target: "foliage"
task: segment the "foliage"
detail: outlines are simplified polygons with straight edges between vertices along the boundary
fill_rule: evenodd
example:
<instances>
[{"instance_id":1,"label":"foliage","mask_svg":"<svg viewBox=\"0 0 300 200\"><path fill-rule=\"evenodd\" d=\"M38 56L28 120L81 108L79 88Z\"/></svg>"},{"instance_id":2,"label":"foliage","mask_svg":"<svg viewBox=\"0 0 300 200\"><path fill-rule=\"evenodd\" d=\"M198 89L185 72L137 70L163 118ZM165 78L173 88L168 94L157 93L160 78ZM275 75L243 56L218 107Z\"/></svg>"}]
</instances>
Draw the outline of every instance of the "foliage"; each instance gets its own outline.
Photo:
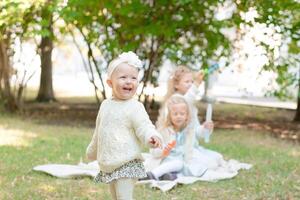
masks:
<instances>
[{"instance_id":1,"label":"foliage","mask_svg":"<svg viewBox=\"0 0 300 200\"><path fill-rule=\"evenodd\" d=\"M160 67L166 58L177 64L186 64L194 69L205 68L210 60L217 60L223 56L230 56L231 51L235 46L235 41L230 41L221 31L227 28L234 28L238 31L244 26L254 27L258 24L266 27L273 31L270 37L279 36L277 45L259 40L259 45L265 49L264 55L268 58L268 62L264 66L262 70L276 72L279 88L272 88L271 94L283 98L291 96L289 88L299 86L299 50L300 2L293 0L280 1L264 0L256 0L252 1L242 0L220 0L204 1L188 0L166 1L162 0L154 1L127 0L123 1L113 0L91 0L87 1L71 0L67 1L59 0L5 0L0 2L0 40L9 39L8 55L12 56L14 52L13 44L16 38L20 38L21 41L34 39L38 39L43 36L50 36L53 40L57 39L47 29L49 22L41 17L41 13L44 8L54 15L54 22L64 20L65 24L59 28L63 34L69 33L75 37L79 34L83 37L87 51L82 50L80 45L77 45L82 54L82 60L85 61L87 71L96 91L101 91L102 97L106 97L103 77L108 63L122 51L134 51L145 61L143 81L143 88L149 84L156 85ZM235 8L230 16L221 20L217 15L230 4ZM257 13L250 21L245 16L251 12ZM283 54L284 48L288 48L288 54ZM243 37L245 33L241 33L240 37Z\"/></svg>"},{"instance_id":2,"label":"foliage","mask_svg":"<svg viewBox=\"0 0 300 200\"><path fill-rule=\"evenodd\" d=\"M52 32L48 30L48 27L52 22L45 16L41 13L52 13L55 15L62 5L60 0L27 0L23 1L19 0L6 0L0 2L0 43L6 48L3 48L5 60L8 60L6 66L1 68L9 74L5 78L1 77L1 82L6 82L6 90L9 95L1 95L1 100L9 104L13 104L12 102L16 100L17 108L21 107L23 92L29 79L34 75L30 71L29 66L24 66L23 70L15 68L15 65L27 62L19 60L15 61L13 58L15 55L15 49L22 49L23 42L28 41L34 41L36 44L36 52L40 50L37 40L42 37L49 36L53 39L54 38ZM10 85L14 86L14 90L13 92ZM4 90L1 86L0 90Z\"/></svg>"},{"instance_id":3,"label":"foliage","mask_svg":"<svg viewBox=\"0 0 300 200\"><path fill-rule=\"evenodd\" d=\"M18 88L17 92L12 90L11 81L11 76L15 73L11 66L11 58L14 53L12 46L16 37L22 33L22 26L24 21L23 19L26 8L26 4L23 4L19 1L5 1L0 3L0 11L1 9L0 16L0 100L2 104L3 102L4 107L11 111L14 111L18 109L19 105L20 94L22 90L22 86Z\"/></svg>"},{"instance_id":4,"label":"foliage","mask_svg":"<svg viewBox=\"0 0 300 200\"><path fill-rule=\"evenodd\" d=\"M89 48L89 54L96 55L97 49L104 60L99 60L94 63L99 76L101 78L101 73L106 67L108 62L121 52L130 50L135 52L145 61L143 82L145 86L149 83L156 84L158 73L163 59L169 59L178 63L199 64L196 68L200 68L199 63L213 56L218 48L228 49L229 45L226 39L219 31L226 23L216 20L214 13L219 4L218 1L210 1L210 3L204 3L197 1L173 1L167 2L162 0L158 1L140 1L136 0L130 1L92 1L86 2L70 0L62 13L63 18L67 24L77 28L82 35Z\"/></svg>"},{"instance_id":5,"label":"foliage","mask_svg":"<svg viewBox=\"0 0 300 200\"><path fill-rule=\"evenodd\" d=\"M273 89L268 93L276 96L282 99L289 98L293 96L290 91L290 87L295 88L299 87L300 74L300 48L299 44L300 32L300 15L299 11L300 7L300 2L293 0L280 1L260 0L250 1L242 0L240 1L235 1L237 6L238 11L235 16L237 25L244 24L251 26L253 26L258 23L263 25L268 28L272 29L274 32L273 36L277 33L279 36L278 40L279 44L268 43L263 41L259 44L266 48L266 55L270 61L264 66L263 70L276 72L277 76L276 80L278 87ZM242 13L244 14L249 11L256 11L257 13L253 21L242 19Z\"/></svg>"}]
</instances>

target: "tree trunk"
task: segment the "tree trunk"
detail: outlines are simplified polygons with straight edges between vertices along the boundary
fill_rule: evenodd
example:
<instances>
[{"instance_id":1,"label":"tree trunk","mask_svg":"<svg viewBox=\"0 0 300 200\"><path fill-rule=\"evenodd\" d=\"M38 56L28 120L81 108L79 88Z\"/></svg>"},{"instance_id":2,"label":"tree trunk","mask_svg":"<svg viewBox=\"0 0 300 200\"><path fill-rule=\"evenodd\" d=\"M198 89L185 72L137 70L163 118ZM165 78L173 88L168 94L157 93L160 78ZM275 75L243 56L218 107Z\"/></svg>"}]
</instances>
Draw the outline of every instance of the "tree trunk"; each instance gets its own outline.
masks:
<instances>
[{"instance_id":1,"label":"tree trunk","mask_svg":"<svg viewBox=\"0 0 300 200\"><path fill-rule=\"evenodd\" d=\"M9 39L4 39L6 40L0 40L0 92L1 96L0 97L3 102L6 109L12 112L18 110L18 106L15 98L11 89L10 81L11 69L9 61L8 49L9 43Z\"/></svg>"},{"instance_id":2,"label":"tree trunk","mask_svg":"<svg viewBox=\"0 0 300 200\"><path fill-rule=\"evenodd\" d=\"M298 88L297 103L297 107L296 114L294 120L296 122L300 122L300 78L299 76L298 84Z\"/></svg>"},{"instance_id":3,"label":"tree trunk","mask_svg":"<svg viewBox=\"0 0 300 200\"><path fill-rule=\"evenodd\" d=\"M158 41L155 41L152 37L151 50L148 57L149 61L149 65L148 69L145 70L143 79L142 80L143 84L144 83L140 94L139 95L138 99L141 100L142 95L144 95L144 101L143 103L146 109L147 109L150 103L149 95L144 94L144 90L148 83L153 83L151 80L152 74L155 68L159 66L158 65L161 60L162 55L163 51L160 51L160 46L162 39L158 39ZM153 43L156 43L156 48L154 48L155 44Z\"/></svg>"},{"instance_id":4,"label":"tree trunk","mask_svg":"<svg viewBox=\"0 0 300 200\"><path fill-rule=\"evenodd\" d=\"M52 15L50 11L46 8L42 10L42 19L46 20L49 22L47 26L48 27L42 27L44 28L50 33L46 36L42 36L40 47L41 69L40 83L39 90L37 98L37 101L42 102L46 102L55 101L54 93L53 90L52 69L52 63L51 59L53 47L53 43L52 38L53 34L52 25Z\"/></svg>"}]
</instances>

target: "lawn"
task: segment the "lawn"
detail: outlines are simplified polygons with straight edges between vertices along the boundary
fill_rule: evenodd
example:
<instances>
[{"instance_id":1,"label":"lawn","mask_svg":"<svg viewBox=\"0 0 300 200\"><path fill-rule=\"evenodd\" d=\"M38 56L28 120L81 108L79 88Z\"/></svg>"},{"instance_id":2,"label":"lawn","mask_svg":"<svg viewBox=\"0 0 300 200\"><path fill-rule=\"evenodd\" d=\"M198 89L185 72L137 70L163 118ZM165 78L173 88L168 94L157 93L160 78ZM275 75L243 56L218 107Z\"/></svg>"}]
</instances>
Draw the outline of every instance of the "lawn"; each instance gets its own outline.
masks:
<instances>
[{"instance_id":1,"label":"lawn","mask_svg":"<svg viewBox=\"0 0 300 200\"><path fill-rule=\"evenodd\" d=\"M48 124L42 119L32 119L16 115L5 114L1 111L0 118L0 199L72 199L110 199L109 189L107 185L94 183L91 178L65 179L58 179L41 173L33 172L32 168L36 165L51 163L77 164L81 160L86 161L84 157L85 149L90 139L93 129L86 126L79 125ZM234 159L253 164L253 168L248 171L240 171L239 175L233 179L216 182L198 182L191 185L181 185L166 193L144 186L136 186L134 196L136 200L143 199L147 200L156 199L237 199L300 199L300 145L294 143L277 139L262 131L255 131L248 129L216 129L210 144L203 144L208 148L222 153L226 159Z\"/></svg>"}]
</instances>

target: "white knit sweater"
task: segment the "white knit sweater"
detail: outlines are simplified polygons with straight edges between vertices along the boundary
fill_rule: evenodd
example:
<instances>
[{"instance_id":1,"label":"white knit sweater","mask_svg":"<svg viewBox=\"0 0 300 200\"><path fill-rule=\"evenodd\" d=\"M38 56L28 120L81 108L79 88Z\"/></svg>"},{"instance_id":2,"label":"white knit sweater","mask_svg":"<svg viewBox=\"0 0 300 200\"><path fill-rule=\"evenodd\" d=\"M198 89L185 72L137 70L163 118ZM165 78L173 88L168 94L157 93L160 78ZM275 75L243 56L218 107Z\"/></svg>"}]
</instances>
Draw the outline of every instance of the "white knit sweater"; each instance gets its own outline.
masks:
<instances>
[{"instance_id":1,"label":"white knit sweater","mask_svg":"<svg viewBox=\"0 0 300 200\"><path fill-rule=\"evenodd\" d=\"M122 165L134 159L142 159L141 152L141 143L147 144L151 136L157 136L161 138L160 134L156 131L154 126L150 120L148 115L142 103L141 103L134 99L123 101L118 101L111 99L107 99L102 102L97 118L95 131L91 141L87 148L87 157L92 160L97 159L101 171L107 172L111 172Z\"/></svg>"}]
</instances>

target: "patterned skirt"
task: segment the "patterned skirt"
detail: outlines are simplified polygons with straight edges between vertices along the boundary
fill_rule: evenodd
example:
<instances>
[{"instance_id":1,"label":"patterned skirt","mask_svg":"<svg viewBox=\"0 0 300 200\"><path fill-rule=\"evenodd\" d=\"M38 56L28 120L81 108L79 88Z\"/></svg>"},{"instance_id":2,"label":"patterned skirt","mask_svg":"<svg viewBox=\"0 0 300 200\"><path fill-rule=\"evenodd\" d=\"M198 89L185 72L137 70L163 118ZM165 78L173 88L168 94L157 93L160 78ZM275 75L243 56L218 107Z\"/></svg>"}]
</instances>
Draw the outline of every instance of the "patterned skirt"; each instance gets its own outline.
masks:
<instances>
[{"instance_id":1,"label":"patterned skirt","mask_svg":"<svg viewBox=\"0 0 300 200\"><path fill-rule=\"evenodd\" d=\"M100 171L97 175L94 180L98 183L100 182L105 183L109 183L114 180L122 178L130 178L135 179L144 178L147 176L145 170L144 166L141 160L137 159L130 161L121 166L110 173L107 173Z\"/></svg>"}]
</instances>

